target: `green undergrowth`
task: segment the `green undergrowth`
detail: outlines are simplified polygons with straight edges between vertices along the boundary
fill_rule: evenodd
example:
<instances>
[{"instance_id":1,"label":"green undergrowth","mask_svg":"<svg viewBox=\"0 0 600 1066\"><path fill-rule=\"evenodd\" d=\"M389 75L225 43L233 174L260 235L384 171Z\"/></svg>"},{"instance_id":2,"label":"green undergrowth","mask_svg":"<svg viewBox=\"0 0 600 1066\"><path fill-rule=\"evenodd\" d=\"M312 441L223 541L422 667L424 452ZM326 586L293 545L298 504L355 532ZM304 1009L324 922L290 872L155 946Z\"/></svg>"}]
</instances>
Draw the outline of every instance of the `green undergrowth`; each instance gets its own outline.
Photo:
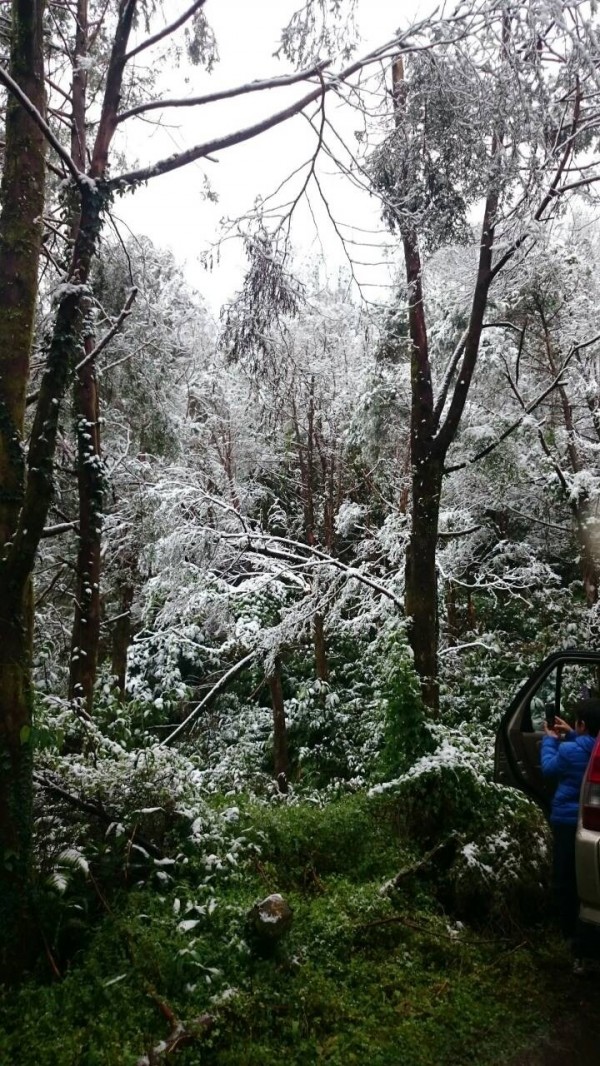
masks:
<instances>
[{"instance_id":1,"label":"green undergrowth","mask_svg":"<svg viewBox=\"0 0 600 1066\"><path fill-rule=\"evenodd\" d=\"M53 978L46 964L17 991L6 992L0 1002L0 1062L18 1066L131 1066L140 1061L171 1061L157 1050L179 1021L185 1029L172 1061L203 1066L304 1066L308 1063L381 1066L458 1066L506 1062L556 1015L567 958L548 932L520 911L496 908L476 924L458 920L449 902L454 857L442 849L428 860L410 833L397 798L359 794L319 805L241 806L240 820L257 846L225 875L211 880L192 854L182 855L167 877L128 889L88 883L86 891L102 896L99 919ZM247 916L254 902L273 892L282 893L294 912L291 927L279 942L257 936ZM390 890L388 882L402 872L397 888Z\"/></svg>"}]
</instances>

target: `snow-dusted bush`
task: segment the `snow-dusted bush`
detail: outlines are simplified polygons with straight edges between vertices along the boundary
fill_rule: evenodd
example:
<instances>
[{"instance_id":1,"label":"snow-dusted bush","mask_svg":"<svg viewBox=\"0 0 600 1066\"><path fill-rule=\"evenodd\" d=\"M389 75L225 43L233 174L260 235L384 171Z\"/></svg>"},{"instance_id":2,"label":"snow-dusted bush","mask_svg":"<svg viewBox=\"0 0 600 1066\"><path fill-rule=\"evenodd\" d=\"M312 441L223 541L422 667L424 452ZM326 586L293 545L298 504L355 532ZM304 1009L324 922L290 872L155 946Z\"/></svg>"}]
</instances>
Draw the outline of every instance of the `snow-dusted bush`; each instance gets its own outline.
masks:
<instances>
[{"instance_id":1,"label":"snow-dusted bush","mask_svg":"<svg viewBox=\"0 0 600 1066\"><path fill-rule=\"evenodd\" d=\"M511 907L520 907L531 894L540 897L548 885L548 831L542 811L514 790L495 784L491 779L494 734L482 729L475 735L467 728L438 726L433 730L437 743L435 750L423 756L405 773L372 789L371 796L384 793L397 797L399 815L409 835L433 852L442 847L452 860L446 861L444 875L440 883L442 902L461 916L507 915Z\"/></svg>"},{"instance_id":2,"label":"snow-dusted bush","mask_svg":"<svg viewBox=\"0 0 600 1066\"><path fill-rule=\"evenodd\" d=\"M149 734L140 734L136 744L125 744L109 736L94 723L79 721L76 729L72 725L73 712L68 705L60 705L45 712L40 730L46 741L37 751L36 776L37 844L40 867L47 866L68 847L77 847L82 855L91 860L110 853L116 865L126 871L131 867L134 876L166 884L170 878L170 867L177 861L193 861L196 868L206 871L199 881L212 882L216 875L236 867L240 856L255 846L238 824L238 810L230 804L221 808L208 804L199 762L175 748L164 747ZM45 799L49 793L56 801L49 816Z\"/></svg>"}]
</instances>

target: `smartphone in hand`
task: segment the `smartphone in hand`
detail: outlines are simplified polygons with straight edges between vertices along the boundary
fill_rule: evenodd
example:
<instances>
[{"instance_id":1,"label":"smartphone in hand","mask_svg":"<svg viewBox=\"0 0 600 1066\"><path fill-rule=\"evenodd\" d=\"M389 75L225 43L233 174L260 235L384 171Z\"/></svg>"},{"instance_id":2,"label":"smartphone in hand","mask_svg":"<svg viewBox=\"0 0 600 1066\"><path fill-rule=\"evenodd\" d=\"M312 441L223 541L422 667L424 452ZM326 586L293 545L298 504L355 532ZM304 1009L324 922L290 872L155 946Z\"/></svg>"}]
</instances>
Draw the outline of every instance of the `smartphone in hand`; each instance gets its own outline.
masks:
<instances>
[{"instance_id":1,"label":"smartphone in hand","mask_svg":"<svg viewBox=\"0 0 600 1066\"><path fill-rule=\"evenodd\" d=\"M549 729L553 731L555 724L555 709L554 704L547 704L544 710L545 720Z\"/></svg>"}]
</instances>

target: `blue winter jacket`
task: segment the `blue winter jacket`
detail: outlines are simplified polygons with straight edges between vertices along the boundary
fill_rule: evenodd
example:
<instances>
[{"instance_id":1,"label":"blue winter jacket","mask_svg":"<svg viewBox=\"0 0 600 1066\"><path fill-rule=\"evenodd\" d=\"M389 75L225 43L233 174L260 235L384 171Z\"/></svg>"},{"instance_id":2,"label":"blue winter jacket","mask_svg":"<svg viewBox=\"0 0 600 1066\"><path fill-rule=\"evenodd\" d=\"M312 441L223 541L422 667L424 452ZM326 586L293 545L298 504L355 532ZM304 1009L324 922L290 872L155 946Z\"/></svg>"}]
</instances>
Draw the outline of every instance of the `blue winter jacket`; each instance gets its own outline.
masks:
<instances>
[{"instance_id":1,"label":"blue winter jacket","mask_svg":"<svg viewBox=\"0 0 600 1066\"><path fill-rule=\"evenodd\" d=\"M576 825L578 816L579 800L582 781L596 740L587 734L576 734L573 730L562 742L551 736L546 736L542 739L541 750L541 767L543 775L557 777L558 783L552 801L550 819L551 824Z\"/></svg>"}]
</instances>

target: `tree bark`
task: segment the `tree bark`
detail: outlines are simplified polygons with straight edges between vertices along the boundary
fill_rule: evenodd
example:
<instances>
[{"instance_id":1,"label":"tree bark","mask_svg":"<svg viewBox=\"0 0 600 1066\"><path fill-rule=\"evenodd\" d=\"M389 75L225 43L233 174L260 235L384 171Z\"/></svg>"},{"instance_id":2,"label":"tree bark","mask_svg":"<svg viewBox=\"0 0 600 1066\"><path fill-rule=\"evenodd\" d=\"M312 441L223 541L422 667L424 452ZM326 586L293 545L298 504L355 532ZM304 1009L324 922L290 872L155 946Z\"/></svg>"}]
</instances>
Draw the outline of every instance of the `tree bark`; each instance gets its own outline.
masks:
<instances>
[{"instance_id":1,"label":"tree bark","mask_svg":"<svg viewBox=\"0 0 600 1066\"><path fill-rule=\"evenodd\" d=\"M406 551L405 572L405 613L408 620L408 638L413 651L415 667L419 675L423 700L433 713L437 713L438 703L437 664L438 622L436 557L443 461L433 453L434 403L422 286L422 268L417 236L414 231L403 231L403 244L408 293L408 310L411 345L411 430L410 445L412 494L411 505L411 531Z\"/></svg>"},{"instance_id":2,"label":"tree bark","mask_svg":"<svg viewBox=\"0 0 600 1066\"><path fill-rule=\"evenodd\" d=\"M434 399L426 319L423 297L422 266L418 234L401 214L397 219L404 252L408 299L408 315L411 344L411 434L410 449L412 489L411 532L407 549L405 571L405 612L409 621L409 637L425 703L435 715L438 709L437 652L439 623L438 618L436 556L439 527L440 500L445 457L457 434L477 360L489 290L494 276L492 269L496 218L499 200L499 189L492 178L485 201L477 273L460 368L455 368L454 383L447 410L444 414L450 381L441 389L437 403ZM400 130L406 99L403 58L399 55L392 66L392 95L396 128ZM492 131L489 162L493 165L502 149L502 132ZM508 23L505 18L504 33L508 33Z\"/></svg>"},{"instance_id":3,"label":"tree bark","mask_svg":"<svg viewBox=\"0 0 600 1066\"><path fill-rule=\"evenodd\" d=\"M580 566L585 597L588 607L593 607L598 601L600 570L600 563L598 549L598 532L600 528L600 522L595 512L596 508L595 503L592 508L586 500L573 506L580 550Z\"/></svg>"},{"instance_id":4,"label":"tree bark","mask_svg":"<svg viewBox=\"0 0 600 1066\"><path fill-rule=\"evenodd\" d=\"M317 612L314 617L313 622L313 632L315 656L316 674L318 679L324 681L328 681L329 677L328 661L327 656L327 648L324 631L324 623L323 616Z\"/></svg>"},{"instance_id":5,"label":"tree bark","mask_svg":"<svg viewBox=\"0 0 600 1066\"><path fill-rule=\"evenodd\" d=\"M92 715L100 633L100 613L101 530L104 486L100 450L99 402L94 360L90 358L94 342L92 333L88 332L83 339L86 362L77 372L73 392L78 459L79 530L76 568L75 599L71 646L69 682L69 698L78 700L88 713ZM73 59L71 157L80 171L85 171L87 149L86 126L87 94L87 74L84 60L88 50L88 0L78 0L74 55ZM79 219L74 217L71 235L76 236Z\"/></svg>"},{"instance_id":6,"label":"tree bark","mask_svg":"<svg viewBox=\"0 0 600 1066\"><path fill-rule=\"evenodd\" d=\"M25 466L22 448L26 396L38 290L38 269L41 244L45 177L45 141L36 124L13 99L9 98L6 117L4 169L0 191L2 210L0 217L0 540L3 560L13 539L25 491ZM0 871L0 981L10 981L27 967L32 945L29 899L31 853L32 755L31 728L32 703L31 674L33 603L30 573L26 579L0 597ZM42 115L45 108L43 54L43 0L13 0L10 74Z\"/></svg>"},{"instance_id":7,"label":"tree bark","mask_svg":"<svg viewBox=\"0 0 600 1066\"><path fill-rule=\"evenodd\" d=\"M412 489L411 532L407 549L405 575L405 612L409 622L409 637L414 656L415 667L420 678L422 695L425 703L433 712L437 711L439 694L438 685L438 590L436 560L443 467L442 460L430 457L413 468Z\"/></svg>"}]
</instances>

